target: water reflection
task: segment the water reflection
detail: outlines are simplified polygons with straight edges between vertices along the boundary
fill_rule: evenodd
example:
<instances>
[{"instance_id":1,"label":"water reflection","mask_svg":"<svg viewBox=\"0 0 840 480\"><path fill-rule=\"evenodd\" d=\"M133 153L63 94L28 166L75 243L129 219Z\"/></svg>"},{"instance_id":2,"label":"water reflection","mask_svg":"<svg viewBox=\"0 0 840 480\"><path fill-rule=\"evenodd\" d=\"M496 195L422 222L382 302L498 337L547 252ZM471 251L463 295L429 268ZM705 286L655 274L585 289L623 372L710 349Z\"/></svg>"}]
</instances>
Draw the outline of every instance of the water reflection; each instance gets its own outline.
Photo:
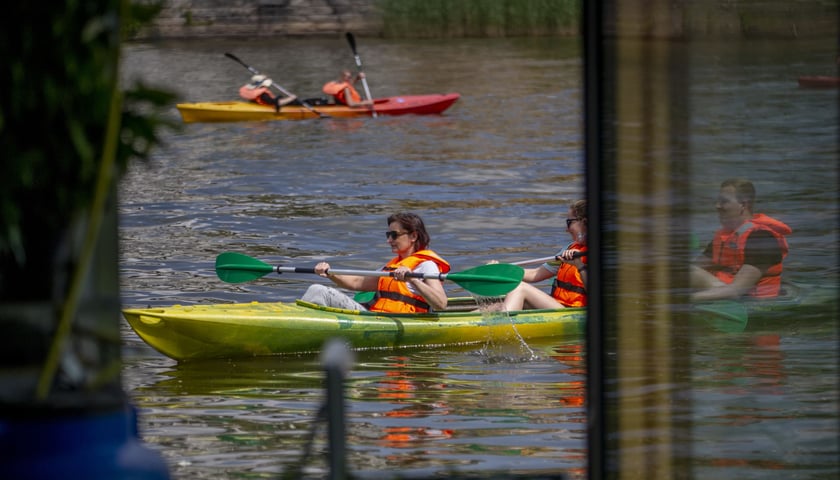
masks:
<instances>
[{"instance_id":1,"label":"water reflection","mask_svg":"<svg viewBox=\"0 0 840 480\"><path fill-rule=\"evenodd\" d=\"M501 362L504 352L495 347L413 351L401 353L359 352L347 383L347 401L349 464L355 472L397 468L407 474L461 467L507 470L498 460L515 457L521 468L556 472L567 468L582 469L585 433L583 347L577 342L534 344L537 357L526 363L515 357L512 363ZM146 384L132 386L133 397L141 404L146 422L144 437L164 447L179 475L197 477L219 471L260 472L295 469L310 435L316 433L310 468L324 472L325 428L314 421L323 397L323 374L316 355L303 355L175 364L166 360L145 362L144 370L157 372ZM367 452L373 447L379 453L371 457Z\"/></svg>"},{"instance_id":2,"label":"water reflection","mask_svg":"<svg viewBox=\"0 0 840 480\"><path fill-rule=\"evenodd\" d=\"M827 427L826 420L836 418L837 394L831 383L836 383L836 369L826 370L817 359L829 346L818 328L808 331L774 330L730 336L726 342L707 342L698 347L692 358L693 377L692 390L694 401L694 436L705 441L695 443L693 462L700 477L708 475L749 478L766 478L767 473L777 471L775 475L796 476L796 472L809 469L817 479L836 471L836 462L829 460L838 450L837 432ZM775 452L771 457L765 452Z\"/></svg>"}]
</instances>

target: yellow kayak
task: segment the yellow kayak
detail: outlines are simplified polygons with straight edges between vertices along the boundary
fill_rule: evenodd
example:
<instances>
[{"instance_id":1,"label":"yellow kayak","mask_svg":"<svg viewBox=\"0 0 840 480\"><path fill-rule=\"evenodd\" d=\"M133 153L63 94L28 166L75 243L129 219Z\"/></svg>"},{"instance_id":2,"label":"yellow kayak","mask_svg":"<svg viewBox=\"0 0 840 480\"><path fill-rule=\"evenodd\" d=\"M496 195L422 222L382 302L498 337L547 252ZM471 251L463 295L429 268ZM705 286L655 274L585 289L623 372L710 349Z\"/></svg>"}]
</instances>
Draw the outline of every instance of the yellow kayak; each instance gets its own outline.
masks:
<instances>
[{"instance_id":1,"label":"yellow kayak","mask_svg":"<svg viewBox=\"0 0 840 480\"><path fill-rule=\"evenodd\" d=\"M573 308L482 313L473 311L475 304L469 299L451 299L451 305L462 305L462 310L422 314L389 314L328 308L298 300L294 303L252 303L181 306L123 310L123 315L140 338L162 354L179 361L212 358L227 358L317 352L328 338L342 337L355 349L366 349L464 345L492 341L498 343L519 338L532 339L583 335L585 328L586 308Z\"/></svg>"}]
</instances>

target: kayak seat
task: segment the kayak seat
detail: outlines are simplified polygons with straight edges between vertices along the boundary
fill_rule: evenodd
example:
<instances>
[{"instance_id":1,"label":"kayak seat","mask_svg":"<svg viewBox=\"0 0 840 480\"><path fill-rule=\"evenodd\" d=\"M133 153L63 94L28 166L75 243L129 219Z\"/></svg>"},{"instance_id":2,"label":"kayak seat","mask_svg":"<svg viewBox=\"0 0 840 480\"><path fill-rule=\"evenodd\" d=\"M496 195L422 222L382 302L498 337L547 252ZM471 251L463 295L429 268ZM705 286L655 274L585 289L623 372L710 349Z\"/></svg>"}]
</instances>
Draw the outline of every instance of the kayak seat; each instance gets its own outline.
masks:
<instances>
[{"instance_id":1,"label":"kayak seat","mask_svg":"<svg viewBox=\"0 0 840 480\"><path fill-rule=\"evenodd\" d=\"M312 98L304 99L305 102L311 106L335 105L334 99L326 97L316 97Z\"/></svg>"}]
</instances>

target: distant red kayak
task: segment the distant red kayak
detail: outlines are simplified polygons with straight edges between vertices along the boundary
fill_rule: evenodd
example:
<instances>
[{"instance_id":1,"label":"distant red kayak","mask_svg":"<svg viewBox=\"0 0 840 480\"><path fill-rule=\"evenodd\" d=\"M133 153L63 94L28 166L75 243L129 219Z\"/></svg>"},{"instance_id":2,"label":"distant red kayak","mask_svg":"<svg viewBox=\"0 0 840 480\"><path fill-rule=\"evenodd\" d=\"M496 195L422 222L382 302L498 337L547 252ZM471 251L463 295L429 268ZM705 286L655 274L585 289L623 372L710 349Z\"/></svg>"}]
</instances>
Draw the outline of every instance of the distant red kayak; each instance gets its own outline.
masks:
<instances>
[{"instance_id":1,"label":"distant red kayak","mask_svg":"<svg viewBox=\"0 0 840 480\"><path fill-rule=\"evenodd\" d=\"M840 77L826 76L800 76L798 79L798 83L800 87L809 88L836 88L840 87Z\"/></svg>"}]
</instances>

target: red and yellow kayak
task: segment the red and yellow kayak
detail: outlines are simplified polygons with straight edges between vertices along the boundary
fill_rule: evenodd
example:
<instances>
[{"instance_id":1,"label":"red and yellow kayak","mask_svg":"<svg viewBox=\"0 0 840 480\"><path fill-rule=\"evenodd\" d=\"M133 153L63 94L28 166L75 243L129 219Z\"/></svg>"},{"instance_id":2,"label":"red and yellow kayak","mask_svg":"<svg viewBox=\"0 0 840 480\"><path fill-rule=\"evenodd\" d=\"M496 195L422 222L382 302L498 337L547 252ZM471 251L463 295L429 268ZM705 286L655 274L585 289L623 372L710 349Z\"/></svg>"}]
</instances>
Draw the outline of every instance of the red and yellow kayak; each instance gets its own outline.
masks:
<instances>
[{"instance_id":1,"label":"red and yellow kayak","mask_svg":"<svg viewBox=\"0 0 840 480\"><path fill-rule=\"evenodd\" d=\"M412 114L417 115L440 114L453 105L461 96L457 93L442 94L411 95L380 98L374 99L373 110L369 107L351 107L333 104L319 105L310 105L311 109L301 105L285 105L278 112L272 107L239 101L221 102L183 103L176 105L185 123L204 122L265 121L272 120L299 120L323 117L335 117L339 118L372 116L374 110L377 115L403 115Z\"/></svg>"}]
</instances>

